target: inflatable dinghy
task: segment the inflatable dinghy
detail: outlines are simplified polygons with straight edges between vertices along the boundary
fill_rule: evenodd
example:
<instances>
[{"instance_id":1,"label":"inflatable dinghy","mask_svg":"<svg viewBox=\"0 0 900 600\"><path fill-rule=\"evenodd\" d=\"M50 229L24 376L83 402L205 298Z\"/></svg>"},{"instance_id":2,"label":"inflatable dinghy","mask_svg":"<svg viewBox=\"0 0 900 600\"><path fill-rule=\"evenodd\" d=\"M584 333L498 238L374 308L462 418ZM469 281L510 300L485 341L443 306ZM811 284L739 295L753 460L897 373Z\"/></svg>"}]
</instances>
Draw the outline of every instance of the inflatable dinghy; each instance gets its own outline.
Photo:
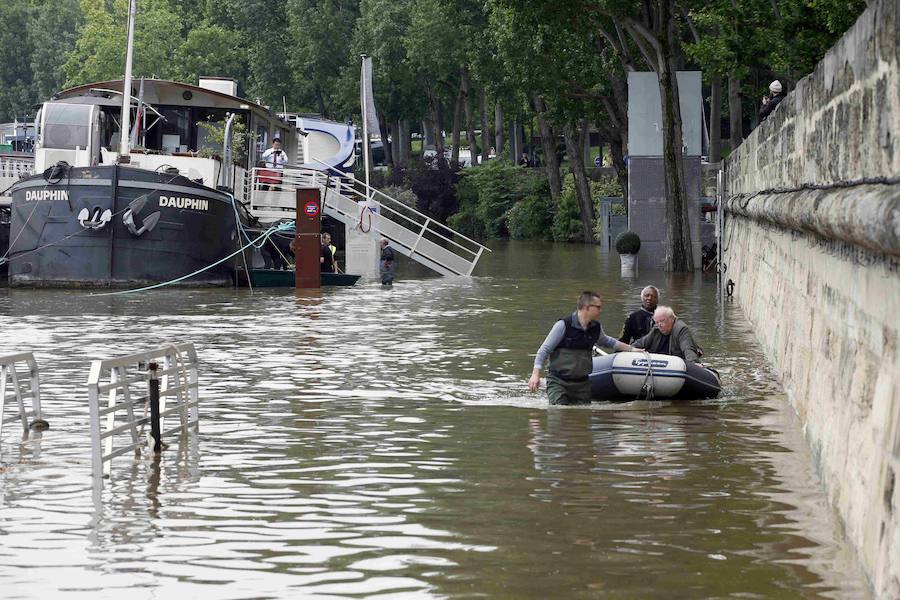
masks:
<instances>
[{"instance_id":1,"label":"inflatable dinghy","mask_svg":"<svg viewBox=\"0 0 900 600\"><path fill-rule=\"evenodd\" d=\"M592 399L597 400L626 401L651 398L660 399L695 399L716 398L721 390L721 380L716 371L697 364L684 361L681 357L640 352L621 352L593 358L593 368L590 377Z\"/></svg>"}]
</instances>

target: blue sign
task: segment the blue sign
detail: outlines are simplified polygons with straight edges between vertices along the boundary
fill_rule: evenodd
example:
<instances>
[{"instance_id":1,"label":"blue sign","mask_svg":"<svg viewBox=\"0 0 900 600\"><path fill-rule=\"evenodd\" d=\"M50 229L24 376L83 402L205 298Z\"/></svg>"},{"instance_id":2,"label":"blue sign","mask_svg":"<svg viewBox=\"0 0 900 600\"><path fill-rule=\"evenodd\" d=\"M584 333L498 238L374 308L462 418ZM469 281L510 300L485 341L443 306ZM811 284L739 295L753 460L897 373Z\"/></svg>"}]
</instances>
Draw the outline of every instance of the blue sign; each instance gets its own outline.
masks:
<instances>
[{"instance_id":1,"label":"blue sign","mask_svg":"<svg viewBox=\"0 0 900 600\"><path fill-rule=\"evenodd\" d=\"M601 167L602 165L602 160L601 156L598 155L594 160L594 165L597 167Z\"/></svg>"}]
</instances>

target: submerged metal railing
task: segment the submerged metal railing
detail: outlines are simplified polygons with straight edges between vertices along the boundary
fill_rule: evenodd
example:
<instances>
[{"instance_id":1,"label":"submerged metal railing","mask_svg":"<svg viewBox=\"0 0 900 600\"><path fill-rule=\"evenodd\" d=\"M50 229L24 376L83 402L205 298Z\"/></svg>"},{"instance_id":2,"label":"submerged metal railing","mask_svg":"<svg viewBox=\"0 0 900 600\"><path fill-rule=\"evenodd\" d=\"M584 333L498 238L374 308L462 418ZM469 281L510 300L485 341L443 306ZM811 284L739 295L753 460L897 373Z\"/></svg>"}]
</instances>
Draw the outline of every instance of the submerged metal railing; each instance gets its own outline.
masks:
<instances>
[{"instance_id":1,"label":"submerged metal railing","mask_svg":"<svg viewBox=\"0 0 900 600\"><path fill-rule=\"evenodd\" d=\"M3 424L17 420L21 422L24 434L28 433L30 425L29 420L33 423L41 419L41 411L39 370L32 352L22 352L8 355L0 356L0 440L2 440L2 432ZM10 391L18 409L16 416L5 417L5 404ZM25 367L26 371L20 379L19 367ZM25 400L30 400L30 410L26 408Z\"/></svg>"},{"instance_id":2,"label":"submerged metal railing","mask_svg":"<svg viewBox=\"0 0 900 600\"><path fill-rule=\"evenodd\" d=\"M156 349L107 360L96 360L92 362L88 383L93 475L96 483L102 486L102 477L110 475L112 458L131 452L137 457L145 444L158 447L161 438L198 429L199 411L198 358L192 343L166 345ZM154 385L152 381L154 373L161 378L158 388L158 416L153 407ZM177 417L177 425L166 430L164 423L167 417ZM114 446L115 437L127 435L128 442L118 447ZM142 410L141 417L135 414ZM161 368L155 369L157 362ZM151 418L157 416L158 422Z\"/></svg>"},{"instance_id":3,"label":"submerged metal railing","mask_svg":"<svg viewBox=\"0 0 900 600\"><path fill-rule=\"evenodd\" d=\"M325 213L349 225L356 225L362 232L389 239L394 249L444 275L470 275L487 247L461 234L414 209L350 176L325 170L290 168L280 170L257 168L248 174L251 183L244 188L249 190L248 209L252 215L264 221L294 218L296 213L296 189L316 187L323 191Z\"/></svg>"}]
</instances>

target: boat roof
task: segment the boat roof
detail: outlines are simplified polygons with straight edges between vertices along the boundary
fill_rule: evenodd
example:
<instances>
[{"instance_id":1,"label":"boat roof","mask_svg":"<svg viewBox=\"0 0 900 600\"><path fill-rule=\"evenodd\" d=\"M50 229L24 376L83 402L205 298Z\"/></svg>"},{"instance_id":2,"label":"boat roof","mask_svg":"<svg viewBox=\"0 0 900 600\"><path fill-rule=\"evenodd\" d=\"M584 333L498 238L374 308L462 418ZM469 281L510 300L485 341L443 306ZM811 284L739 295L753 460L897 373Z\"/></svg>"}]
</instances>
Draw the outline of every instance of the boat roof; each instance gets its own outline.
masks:
<instances>
[{"instance_id":1,"label":"boat roof","mask_svg":"<svg viewBox=\"0 0 900 600\"><path fill-rule=\"evenodd\" d=\"M277 118L276 114L268 108L253 101L195 85L168 80L152 79L144 79L144 101L151 104L178 104L249 110L273 118ZM89 83L63 90L53 95L52 100L64 100L87 96L97 99L90 103L109 105L116 105L116 101L111 98L110 94L122 95L123 79ZM135 91L139 90L141 79L135 79L132 84ZM172 96L171 100L178 98L177 102L163 100L164 95ZM191 92L190 100L183 97L184 92ZM171 94L181 92L177 97ZM120 98L117 104L121 104ZM133 96L138 97L136 92Z\"/></svg>"}]
</instances>

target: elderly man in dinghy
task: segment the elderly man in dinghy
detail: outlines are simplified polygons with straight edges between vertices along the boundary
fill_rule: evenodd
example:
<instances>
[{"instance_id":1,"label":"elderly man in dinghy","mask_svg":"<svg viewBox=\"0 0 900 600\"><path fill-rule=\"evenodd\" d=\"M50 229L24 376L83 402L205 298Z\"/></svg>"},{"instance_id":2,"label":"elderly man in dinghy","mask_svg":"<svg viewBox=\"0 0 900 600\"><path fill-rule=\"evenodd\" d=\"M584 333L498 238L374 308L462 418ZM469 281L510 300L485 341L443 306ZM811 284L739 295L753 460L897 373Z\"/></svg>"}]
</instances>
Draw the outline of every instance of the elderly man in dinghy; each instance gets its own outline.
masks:
<instances>
[{"instance_id":1,"label":"elderly man in dinghy","mask_svg":"<svg viewBox=\"0 0 900 600\"><path fill-rule=\"evenodd\" d=\"M671 307L665 306L658 306L654 312L653 319L655 327L645 336L633 342L633 346L637 349L645 349L649 352L677 356L688 362L698 363L703 350L696 344L688 327L680 320L676 316Z\"/></svg>"},{"instance_id":2,"label":"elderly man in dinghy","mask_svg":"<svg viewBox=\"0 0 900 600\"><path fill-rule=\"evenodd\" d=\"M542 368L549 355L549 366L547 380L547 393L550 404L586 404L591 402L591 387L589 376L593 368L592 349L597 344L623 351L632 349L632 347L605 334L599 321L601 299L595 292L585 291L579 297L575 312L556 321L536 355L532 374L528 382L529 391L535 392L539 387Z\"/></svg>"}]
</instances>

